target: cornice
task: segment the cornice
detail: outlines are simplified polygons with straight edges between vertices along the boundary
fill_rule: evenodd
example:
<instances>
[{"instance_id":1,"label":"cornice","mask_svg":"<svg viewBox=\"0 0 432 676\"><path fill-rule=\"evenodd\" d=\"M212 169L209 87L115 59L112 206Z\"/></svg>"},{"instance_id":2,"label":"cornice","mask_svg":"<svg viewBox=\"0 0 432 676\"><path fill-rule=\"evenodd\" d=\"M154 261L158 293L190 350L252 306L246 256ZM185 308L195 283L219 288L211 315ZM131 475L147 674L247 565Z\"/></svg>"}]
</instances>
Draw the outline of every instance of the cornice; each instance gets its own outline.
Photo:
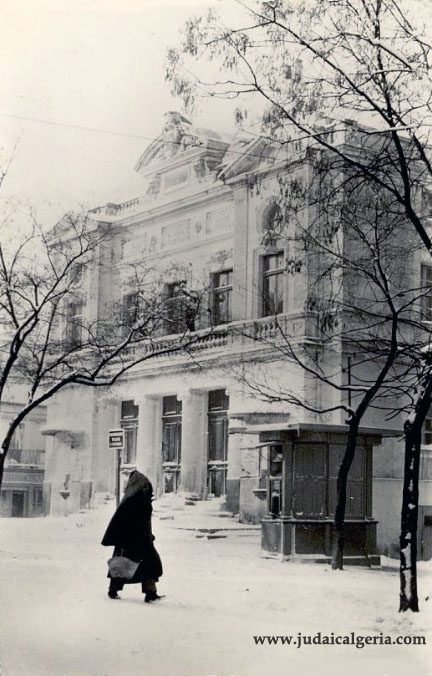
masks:
<instances>
[{"instance_id":1,"label":"cornice","mask_svg":"<svg viewBox=\"0 0 432 676\"><path fill-rule=\"evenodd\" d=\"M228 197L230 202L235 200L230 188L223 185L218 185L190 195L186 195L172 202L158 205L144 211L134 213L134 215L126 219L111 224L111 226L120 232L135 225L150 225L159 219L178 213L182 216L186 211L190 212L204 204L211 205L215 203L221 202Z\"/></svg>"},{"instance_id":2,"label":"cornice","mask_svg":"<svg viewBox=\"0 0 432 676\"><path fill-rule=\"evenodd\" d=\"M156 174L164 174L181 168L186 165L190 164L203 157L211 157L218 158L222 157L228 147L227 143L219 141L215 139L209 139L207 142L190 148L173 157L166 158L159 162L152 162L144 168L137 165L136 170L142 177L150 177ZM220 147L215 147L217 143Z\"/></svg>"},{"instance_id":3,"label":"cornice","mask_svg":"<svg viewBox=\"0 0 432 676\"><path fill-rule=\"evenodd\" d=\"M243 186L248 186L255 182L257 176L269 178L273 177L279 173L284 171L287 172L300 166L309 165L309 161L304 150L300 155L294 158L281 160L263 168L251 169L243 173L226 180L226 185L233 189L239 188Z\"/></svg>"}]
</instances>

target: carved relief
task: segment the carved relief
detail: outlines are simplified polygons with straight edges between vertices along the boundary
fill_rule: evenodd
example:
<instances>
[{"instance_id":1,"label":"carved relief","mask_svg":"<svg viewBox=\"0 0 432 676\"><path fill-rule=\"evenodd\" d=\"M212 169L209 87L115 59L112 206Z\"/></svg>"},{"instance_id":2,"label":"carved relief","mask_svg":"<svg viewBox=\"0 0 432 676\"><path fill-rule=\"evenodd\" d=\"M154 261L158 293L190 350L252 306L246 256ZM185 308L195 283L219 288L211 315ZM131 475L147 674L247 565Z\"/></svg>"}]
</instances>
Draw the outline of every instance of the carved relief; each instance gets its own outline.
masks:
<instances>
[{"instance_id":1,"label":"carved relief","mask_svg":"<svg viewBox=\"0 0 432 676\"><path fill-rule=\"evenodd\" d=\"M147 195L150 197L155 197L159 194L160 190L161 178L159 174L155 174L150 183L147 190Z\"/></svg>"},{"instance_id":2,"label":"carved relief","mask_svg":"<svg viewBox=\"0 0 432 676\"><path fill-rule=\"evenodd\" d=\"M210 260L210 265L207 267L212 267L212 265L216 264L220 266L226 265L228 261L231 261L233 257L233 250L232 248L228 250L222 250L213 255Z\"/></svg>"},{"instance_id":3,"label":"carved relief","mask_svg":"<svg viewBox=\"0 0 432 676\"><path fill-rule=\"evenodd\" d=\"M154 235L150 238L150 242L148 247L148 251L149 253L153 253L156 250L158 242L156 235Z\"/></svg>"},{"instance_id":4,"label":"carved relief","mask_svg":"<svg viewBox=\"0 0 432 676\"><path fill-rule=\"evenodd\" d=\"M164 179L164 188L169 190L174 188L182 184L187 182L189 177L189 172L187 167L183 167L180 169L178 169L165 174Z\"/></svg>"},{"instance_id":5,"label":"carved relief","mask_svg":"<svg viewBox=\"0 0 432 676\"><path fill-rule=\"evenodd\" d=\"M162 227L161 244L161 248L163 249L177 246L191 239L191 232L190 221L181 221L183 222L169 224Z\"/></svg>"},{"instance_id":6,"label":"carved relief","mask_svg":"<svg viewBox=\"0 0 432 676\"><path fill-rule=\"evenodd\" d=\"M234 212L232 206L225 206L216 210L207 212L206 217L206 234L211 235L229 231L233 228L234 222Z\"/></svg>"},{"instance_id":7,"label":"carved relief","mask_svg":"<svg viewBox=\"0 0 432 676\"><path fill-rule=\"evenodd\" d=\"M138 239L134 238L124 241L123 248L123 259L130 261L135 260L141 256L143 252L147 250L148 246L148 237L147 233L143 233Z\"/></svg>"},{"instance_id":8,"label":"carved relief","mask_svg":"<svg viewBox=\"0 0 432 676\"><path fill-rule=\"evenodd\" d=\"M199 181L203 180L206 177L207 173L207 167L206 162L202 157L200 160L193 165L193 167L196 179Z\"/></svg>"},{"instance_id":9,"label":"carved relief","mask_svg":"<svg viewBox=\"0 0 432 676\"><path fill-rule=\"evenodd\" d=\"M142 256L175 248L193 240L202 239L231 231L234 223L234 213L232 205L226 205L221 208L206 212L204 222L199 215L197 220L186 219L179 221L169 222L157 227L153 224L146 232L142 232L143 224L136 224L140 229L136 231L138 236L132 236L128 239L124 238L121 243L121 249L120 256L123 261L135 261ZM228 252L220 253L218 257L223 256L227 257L232 256L232 249Z\"/></svg>"}]
</instances>

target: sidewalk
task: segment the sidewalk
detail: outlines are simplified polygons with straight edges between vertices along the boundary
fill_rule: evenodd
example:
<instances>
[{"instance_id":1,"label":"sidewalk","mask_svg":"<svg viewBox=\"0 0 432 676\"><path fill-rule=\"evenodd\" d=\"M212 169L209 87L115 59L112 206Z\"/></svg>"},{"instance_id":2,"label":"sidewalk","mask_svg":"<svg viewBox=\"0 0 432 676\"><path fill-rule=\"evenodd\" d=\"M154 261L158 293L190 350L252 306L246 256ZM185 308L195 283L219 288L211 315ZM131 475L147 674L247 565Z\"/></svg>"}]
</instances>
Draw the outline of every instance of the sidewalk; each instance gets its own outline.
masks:
<instances>
[{"instance_id":1,"label":"sidewalk","mask_svg":"<svg viewBox=\"0 0 432 676\"><path fill-rule=\"evenodd\" d=\"M423 635L430 631L432 603L424 600L431 592L430 566L421 566L421 614L402 615L397 612L398 576L395 566L377 572L353 567L341 573L322 566L285 563L260 557L259 530L206 512L210 505L177 509L163 501L156 502L153 528L165 571L158 588L165 598L156 604L144 604L138 585L125 588L120 602L107 599L106 561L111 552L98 544L116 504L112 500L91 511L62 518L0 519L1 546L0 559L1 634L2 676L254 676L295 674L345 676L429 676L430 646L367 646L360 650L352 646L319 646L255 645L253 636L354 632L358 634ZM210 540L208 535L226 535Z\"/></svg>"},{"instance_id":2,"label":"sidewalk","mask_svg":"<svg viewBox=\"0 0 432 676\"><path fill-rule=\"evenodd\" d=\"M261 529L260 525L239 524L238 517L224 510L224 498L213 498L205 501L186 499L180 495L169 494L154 503L154 518L169 522L167 526L176 529L189 531L193 532L195 537L205 537L209 539L223 538L237 536L254 538L259 548Z\"/></svg>"}]
</instances>

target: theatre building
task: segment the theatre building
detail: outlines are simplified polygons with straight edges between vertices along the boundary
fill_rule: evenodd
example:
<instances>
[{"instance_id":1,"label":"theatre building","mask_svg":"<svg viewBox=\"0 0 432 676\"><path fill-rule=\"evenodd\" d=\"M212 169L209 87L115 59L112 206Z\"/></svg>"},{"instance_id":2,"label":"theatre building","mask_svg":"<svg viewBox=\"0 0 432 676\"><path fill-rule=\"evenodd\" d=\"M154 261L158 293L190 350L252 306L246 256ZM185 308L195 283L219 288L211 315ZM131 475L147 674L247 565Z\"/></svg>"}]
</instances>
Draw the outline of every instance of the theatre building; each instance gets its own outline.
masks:
<instances>
[{"instance_id":1,"label":"theatre building","mask_svg":"<svg viewBox=\"0 0 432 676\"><path fill-rule=\"evenodd\" d=\"M116 490L117 452L109 448L108 431L123 428L125 441L121 459L121 483L135 466L151 477L157 496L174 492L200 499L223 497L224 509L253 524L263 520L263 549L271 555L328 557L331 546L336 474L346 438L345 412L337 409L337 391L312 378L273 346L281 330L300 341L319 342L317 319L306 303L315 272L306 268L296 275L288 272L287 261L295 259L296 238L288 236L279 238L266 236L283 216L278 205L281 175L305 174L308 170L307 156L300 145L278 154L261 139L233 139L194 126L179 113L167 113L162 133L144 152L135 168L142 179L142 192L135 199L94 209L88 216L95 228L104 227L111 234L99 248L100 264L88 269L76 283L76 301L70 306L70 322L89 321L110 307L124 316L136 306L136 271L145 267L158 270L168 299L166 323L159 335L168 347L171 338L185 329L176 323L186 318L186 329L194 337L193 350L168 353L142 362L106 392L76 387L60 393L48 406L46 427L47 455L45 485L51 496L51 514L80 510L95 492ZM394 436L401 427L399 419L387 423L375 410L363 419L356 459L349 481L347 555L377 561L377 548L387 552L396 543L399 517L402 444ZM264 379L268 384L300 392L312 405L309 410L282 402L266 401L249 385ZM323 360L333 360L335 373L343 373L348 355L321 346ZM432 504L429 458L423 467L422 498L424 505ZM189 302L200 297L199 311L188 319ZM324 415L312 412L324 404L334 403L334 410Z\"/></svg>"}]
</instances>

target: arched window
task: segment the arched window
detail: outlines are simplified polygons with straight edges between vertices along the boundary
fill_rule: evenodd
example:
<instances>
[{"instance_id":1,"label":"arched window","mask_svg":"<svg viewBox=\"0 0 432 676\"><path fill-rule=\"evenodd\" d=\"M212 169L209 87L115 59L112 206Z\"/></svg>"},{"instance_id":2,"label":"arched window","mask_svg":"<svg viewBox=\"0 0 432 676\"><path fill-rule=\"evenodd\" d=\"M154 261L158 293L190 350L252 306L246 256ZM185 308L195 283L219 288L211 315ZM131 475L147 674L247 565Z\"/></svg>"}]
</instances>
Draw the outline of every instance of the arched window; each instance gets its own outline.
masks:
<instances>
[{"instance_id":1,"label":"arched window","mask_svg":"<svg viewBox=\"0 0 432 676\"><path fill-rule=\"evenodd\" d=\"M282 209L277 202L273 202L266 207L263 216L262 226L263 240L263 245L268 246L275 246L282 233L283 219Z\"/></svg>"}]
</instances>

